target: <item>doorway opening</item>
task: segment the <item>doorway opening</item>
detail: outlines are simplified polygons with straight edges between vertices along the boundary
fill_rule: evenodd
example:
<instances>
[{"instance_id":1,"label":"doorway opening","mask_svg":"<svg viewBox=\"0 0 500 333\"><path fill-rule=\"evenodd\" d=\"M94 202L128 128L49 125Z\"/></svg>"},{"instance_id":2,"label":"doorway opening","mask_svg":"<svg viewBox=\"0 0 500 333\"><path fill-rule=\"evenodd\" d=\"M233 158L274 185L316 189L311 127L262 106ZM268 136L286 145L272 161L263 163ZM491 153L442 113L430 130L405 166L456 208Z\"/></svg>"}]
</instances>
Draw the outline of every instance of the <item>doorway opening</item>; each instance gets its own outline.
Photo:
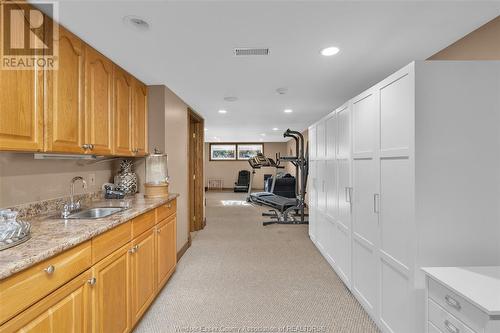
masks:
<instances>
[{"instance_id":1,"label":"doorway opening","mask_svg":"<svg viewBox=\"0 0 500 333\"><path fill-rule=\"evenodd\" d=\"M197 231L203 229L206 223L204 211L205 211L204 182L204 119L194 112L193 110L189 109L189 185L189 200L190 222L190 232Z\"/></svg>"}]
</instances>

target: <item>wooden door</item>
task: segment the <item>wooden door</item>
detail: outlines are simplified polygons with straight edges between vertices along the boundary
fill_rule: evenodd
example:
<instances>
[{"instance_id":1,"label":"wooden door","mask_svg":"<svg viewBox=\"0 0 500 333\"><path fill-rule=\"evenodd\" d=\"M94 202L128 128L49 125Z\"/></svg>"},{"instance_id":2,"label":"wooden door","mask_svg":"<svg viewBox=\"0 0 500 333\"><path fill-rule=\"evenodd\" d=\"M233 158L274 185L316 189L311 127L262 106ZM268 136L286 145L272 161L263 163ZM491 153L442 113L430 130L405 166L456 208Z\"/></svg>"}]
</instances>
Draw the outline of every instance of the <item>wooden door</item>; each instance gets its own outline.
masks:
<instances>
[{"instance_id":1,"label":"wooden door","mask_svg":"<svg viewBox=\"0 0 500 333\"><path fill-rule=\"evenodd\" d=\"M92 287L89 282L91 278L91 272L89 270L74 279L30 307L0 327L0 333L15 332L19 331L29 333L41 332L46 333L73 332L78 332L82 333L91 332L91 291Z\"/></svg>"},{"instance_id":2,"label":"wooden door","mask_svg":"<svg viewBox=\"0 0 500 333\"><path fill-rule=\"evenodd\" d=\"M131 278L130 274L131 270L130 257L131 243L127 244L93 266L93 275L96 279L96 284L93 289L93 312L93 332L98 333L116 333L129 332L132 326L131 315Z\"/></svg>"},{"instance_id":3,"label":"wooden door","mask_svg":"<svg viewBox=\"0 0 500 333\"><path fill-rule=\"evenodd\" d=\"M155 257L156 253L155 244L155 229L153 228L136 238L132 243L133 247L131 272L132 282L132 325L134 325L140 318L154 299L156 293L155 264Z\"/></svg>"},{"instance_id":4,"label":"wooden door","mask_svg":"<svg viewBox=\"0 0 500 333\"><path fill-rule=\"evenodd\" d=\"M84 136L84 43L78 38L67 30L60 26L58 39L59 47L58 70L46 71L44 96L46 100L45 121L45 150L51 152L59 152L82 153L86 150L82 147Z\"/></svg>"},{"instance_id":5,"label":"wooden door","mask_svg":"<svg viewBox=\"0 0 500 333\"><path fill-rule=\"evenodd\" d=\"M175 215L163 221L157 226L156 231L157 232L156 239L157 275L157 280L158 290L164 286L175 269L176 263L176 218Z\"/></svg>"},{"instance_id":6,"label":"wooden door","mask_svg":"<svg viewBox=\"0 0 500 333\"><path fill-rule=\"evenodd\" d=\"M378 204L379 196L379 175L377 163L378 157L378 146L377 142L378 132L379 99L376 88L354 99L352 104L353 126L353 230L352 258L353 278L353 292L364 307L374 318L378 318L379 284L378 254L379 234Z\"/></svg>"},{"instance_id":7,"label":"wooden door","mask_svg":"<svg viewBox=\"0 0 500 333\"><path fill-rule=\"evenodd\" d=\"M86 45L85 61L86 59L86 72L85 103L86 109L85 116L86 120L85 143L91 145L91 148L87 151L93 154L108 155L112 155L113 125L113 65L111 61L95 50Z\"/></svg>"},{"instance_id":8,"label":"wooden door","mask_svg":"<svg viewBox=\"0 0 500 333\"><path fill-rule=\"evenodd\" d=\"M133 151L136 156L143 156L147 154L147 123L148 119L147 110L147 87L142 83L135 79L133 81L133 116L132 120L133 126Z\"/></svg>"},{"instance_id":9,"label":"wooden door","mask_svg":"<svg viewBox=\"0 0 500 333\"><path fill-rule=\"evenodd\" d=\"M122 156L133 156L133 150L132 146L133 142L132 129L132 77L123 70L116 66L114 66L114 154Z\"/></svg>"},{"instance_id":10,"label":"wooden door","mask_svg":"<svg viewBox=\"0 0 500 333\"><path fill-rule=\"evenodd\" d=\"M189 152L189 202L190 224L190 231L195 231L203 229L205 225L204 210L205 199L204 196L204 176L203 172L204 166L203 158L204 154L204 120L198 115L191 110L189 110L189 124L188 128ZM190 243L190 235L188 235L188 240Z\"/></svg>"}]
</instances>

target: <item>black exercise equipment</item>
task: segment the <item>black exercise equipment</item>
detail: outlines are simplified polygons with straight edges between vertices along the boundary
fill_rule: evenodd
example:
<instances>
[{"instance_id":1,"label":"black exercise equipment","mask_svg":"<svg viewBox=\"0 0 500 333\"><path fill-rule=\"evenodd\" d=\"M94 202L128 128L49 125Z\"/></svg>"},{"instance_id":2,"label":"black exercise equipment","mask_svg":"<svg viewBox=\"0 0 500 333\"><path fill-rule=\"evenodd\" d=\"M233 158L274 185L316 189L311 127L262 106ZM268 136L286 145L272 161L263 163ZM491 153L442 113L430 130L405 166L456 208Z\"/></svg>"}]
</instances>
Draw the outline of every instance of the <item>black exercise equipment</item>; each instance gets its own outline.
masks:
<instances>
[{"instance_id":1,"label":"black exercise equipment","mask_svg":"<svg viewBox=\"0 0 500 333\"><path fill-rule=\"evenodd\" d=\"M287 129L284 134L284 137L290 137L294 139L296 144L296 156L281 157L278 153L275 161L260 154L248 161L253 168L252 179L256 169L267 166L268 167L273 166L276 168L283 168L280 164L281 161L291 162L296 168L296 174L299 180L295 182L297 195L294 199L274 194L274 189L276 185L276 174L274 175L271 192L263 192L251 193L251 184L249 187L249 193L247 201L272 208L269 213L263 213L263 216L269 216L274 220L262 223L265 226L271 224L308 224L305 212L305 198L308 173L308 159L303 136L300 132Z\"/></svg>"},{"instance_id":2,"label":"black exercise equipment","mask_svg":"<svg viewBox=\"0 0 500 333\"><path fill-rule=\"evenodd\" d=\"M271 192L273 180L275 184L272 193L276 194L276 195L288 198L296 198L296 179L291 175L287 173L283 175L276 175L276 179L275 182L272 176L265 181L265 191Z\"/></svg>"},{"instance_id":3,"label":"black exercise equipment","mask_svg":"<svg viewBox=\"0 0 500 333\"><path fill-rule=\"evenodd\" d=\"M250 172L247 170L240 170L238 174L238 179L236 183L235 181L234 192L247 192L249 187L250 181Z\"/></svg>"}]
</instances>

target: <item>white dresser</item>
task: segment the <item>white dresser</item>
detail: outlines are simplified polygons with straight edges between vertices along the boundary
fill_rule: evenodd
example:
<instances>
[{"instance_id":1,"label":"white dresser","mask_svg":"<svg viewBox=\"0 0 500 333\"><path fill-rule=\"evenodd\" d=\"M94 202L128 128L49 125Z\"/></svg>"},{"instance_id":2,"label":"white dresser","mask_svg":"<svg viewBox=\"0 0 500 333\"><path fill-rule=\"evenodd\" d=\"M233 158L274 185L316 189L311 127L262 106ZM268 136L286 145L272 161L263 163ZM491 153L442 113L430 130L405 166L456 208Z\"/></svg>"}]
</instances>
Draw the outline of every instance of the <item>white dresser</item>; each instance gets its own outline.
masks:
<instances>
[{"instance_id":1,"label":"white dresser","mask_svg":"<svg viewBox=\"0 0 500 333\"><path fill-rule=\"evenodd\" d=\"M491 266L489 267L436 267L422 268L426 275L426 321L427 333L500 333L500 266Z\"/></svg>"}]
</instances>

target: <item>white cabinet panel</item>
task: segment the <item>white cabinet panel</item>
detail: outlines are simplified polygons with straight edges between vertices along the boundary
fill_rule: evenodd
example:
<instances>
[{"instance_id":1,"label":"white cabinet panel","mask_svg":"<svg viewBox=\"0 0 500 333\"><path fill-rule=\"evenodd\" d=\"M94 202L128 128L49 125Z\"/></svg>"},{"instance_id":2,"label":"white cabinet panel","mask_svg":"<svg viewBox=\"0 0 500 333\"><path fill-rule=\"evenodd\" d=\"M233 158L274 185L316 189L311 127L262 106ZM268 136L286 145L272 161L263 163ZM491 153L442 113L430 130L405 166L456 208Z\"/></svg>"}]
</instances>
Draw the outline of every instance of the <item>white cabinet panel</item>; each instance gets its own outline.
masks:
<instances>
[{"instance_id":1,"label":"white cabinet panel","mask_svg":"<svg viewBox=\"0 0 500 333\"><path fill-rule=\"evenodd\" d=\"M336 237L337 232L335 224L333 220L329 217L325 215L324 222L324 230L325 234L323 236L323 240L322 244L327 255L331 265L336 266L337 248L336 250L337 245L336 241L337 235Z\"/></svg>"},{"instance_id":2,"label":"white cabinet panel","mask_svg":"<svg viewBox=\"0 0 500 333\"><path fill-rule=\"evenodd\" d=\"M375 250L372 246L368 246L358 239L354 238L353 243L352 265L353 271L353 275L352 279L353 283L352 287L355 294L365 308L367 312L376 318L377 313L378 291L378 271L377 262L374 258L376 254Z\"/></svg>"},{"instance_id":3,"label":"white cabinet panel","mask_svg":"<svg viewBox=\"0 0 500 333\"><path fill-rule=\"evenodd\" d=\"M353 160L353 231L355 236L362 238L372 246L377 245L378 231L378 215L376 211L376 199L375 194L378 193L378 177L374 161L370 159Z\"/></svg>"},{"instance_id":4,"label":"white cabinet panel","mask_svg":"<svg viewBox=\"0 0 500 333\"><path fill-rule=\"evenodd\" d=\"M350 157L350 128L349 107L345 106L338 110L336 117L337 123L337 150L336 155L338 159L345 159Z\"/></svg>"},{"instance_id":5,"label":"white cabinet panel","mask_svg":"<svg viewBox=\"0 0 500 333\"><path fill-rule=\"evenodd\" d=\"M324 159L326 155L326 142L325 144L326 138L326 126L325 122L321 122L316 125L316 143L317 147L316 156L317 159Z\"/></svg>"},{"instance_id":6,"label":"white cabinet panel","mask_svg":"<svg viewBox=\"0 0 500 333\"><path fill-rule=\"evenodd\" d=\"M316 239L317 219L317 180L316 161L310 161L309 166L308 192L307 196L308 200L309 225L309 234L312 238Z\"/></svg>"},{"instance_id":7,"label":"white cabinet panel","mask_svg":"<svg viewBox=\"0 0 500 333\"><path fill-rule=\"evenodd\" d=\"M315 160L317 156L317 143L316 126L314 125L309 127L308 132L308 139L309 159L311 160Z\"/></svg>"},{"instance_id":8,"label":"white cabinet panel","mask_svg":"<svg viewBox=\"0 0 500 333\"><path fill-rule=\"evenodd\" d=\"M409 255L410 247L410 239L412 227L412 203L411 170L410 162L408 158L397 158L395 159L383 159L380 161L381 175L381 188L380 226L381 242L380 247L383 252L389 255L407 269L410 265L410 259Z\"/></svg>"},{"instance_id":9,"label":"white cabinet panel","mask_svg":"<svg viewBox=\"0 0 500 333\"><path fill-rule=\"evenodd\" d=\"M338 177L337 162L334 160L327 160L325 165L326 165L325 173L326 193L326 214L332 218L337 219L338 215Z\"/></svg>"},{"instance_id":10,"label":"white cabinet panel","mask_svg":"<svg viewBox=\"0 0 500 333\"><path fill-rule=\"evenodd\" d=\"M326 119L326 158L329 159L334 159L336 154L337 140L336 135L337 137L337 130L336 117L337 116L333 115L332 116Z\"/></svg>"},{"instance_id":11,"label":"white cabinet panel","mask_svg":"<svg viewBox=\"0 0 500 333\"><path fill-rule=\"evenodd\" d=\"M361 154L372 153L377 145L376 142L376 129L378 125L378 95L374 92L366 95L359 100L353 102L352 113L353 111L353 154Z\"/></svg>"},{"instance_id":12,"label":"white cabinet panel","mask_svg":"<svg viewBox=\"0 0 500 333\"><path fill-rule=\"evenodd\" d=\"M321 213L326 213L326 193L327 179L326 172L327 174L326 166L326 162L323 160L318 160L316 165L317 171L317 205L318 211L323 212Z\"/></svg>"},{"instance_id":13,"label":"white cabinet panel","mask_svg":"<svg viewBox=\"0 0 500 333\"><path fill-rule=\"evenodd\" d=\"M350 161L347 159L343 159L341 160L337 160L338 176L338 198L337 205L338 203L337 212L337 222L343 225L347 229L351 229L351 211L352 191L350 181Z\"/></svg>"},{"instance_id":14,"label":"white cabinet panel","mask_svg":"<svg viewBox=\"0 0 500 333\"><path fill-rule=\"evenodd\" d=\"M408 277L402 274L390 264L384 260L381 260L381 301L380 318L381 324L387 332L411 332L412 327L412 323L410 319L410 313L411 305L409 291L410 289Z\"/></svg>"},{"instance_id":15,"label":"white cabinet panel","mask_svg":"<svg viewBox=\"0 0 500 333\"><path fill-rule=\"evenodd\" d=\"M414 92L411 88L412 83L409 74L405 73L403 76L398 78L380 89L380 131L381 149L382 151L402 149L408 149L410 142L410 118L413 111L413 100L412 96Z\"/></svg>"},{"instance_id":16,"label":"white cabinet panel","mask_svg":"<svg viewBox=\"0 0 500 333\"><path fill-rule=\"evenodd\" d=\"M336 246L337 251L336 252L335 259L337 266L337 271L344 282L350 288L351 270L351 264L350 251L351 243L350 230L343 228L341 225L337 224L336 236L335 241L337 245Z\"/></svg>"}]
</instances>

